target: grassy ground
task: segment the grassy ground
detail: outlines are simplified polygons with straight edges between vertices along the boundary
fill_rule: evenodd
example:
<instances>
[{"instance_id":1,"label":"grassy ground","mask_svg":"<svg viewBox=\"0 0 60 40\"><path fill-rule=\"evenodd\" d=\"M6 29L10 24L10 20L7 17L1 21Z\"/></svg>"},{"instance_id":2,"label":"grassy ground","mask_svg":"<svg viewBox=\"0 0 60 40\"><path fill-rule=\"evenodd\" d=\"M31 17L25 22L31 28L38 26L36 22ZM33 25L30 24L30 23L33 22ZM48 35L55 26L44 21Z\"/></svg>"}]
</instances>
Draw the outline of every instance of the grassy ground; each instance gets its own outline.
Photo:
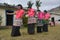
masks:
<instances>
[{"instance_id":1,"label":"grassy ground","mask_svg":"<svg viewBox=\"0 0 60 40\"><path fill-rule=\"evenodd\" d=\"M40 33L35 33L34 35L30 35L27 33L27 29L25 28L21 28L21 33L22 35L18 37L11 37L11 29L1 29L0 32L0 40L60 40L60 25L56 25L55 27L49 27L49 32L45 33L46 32Z\"/></svg>"}]
</instances>

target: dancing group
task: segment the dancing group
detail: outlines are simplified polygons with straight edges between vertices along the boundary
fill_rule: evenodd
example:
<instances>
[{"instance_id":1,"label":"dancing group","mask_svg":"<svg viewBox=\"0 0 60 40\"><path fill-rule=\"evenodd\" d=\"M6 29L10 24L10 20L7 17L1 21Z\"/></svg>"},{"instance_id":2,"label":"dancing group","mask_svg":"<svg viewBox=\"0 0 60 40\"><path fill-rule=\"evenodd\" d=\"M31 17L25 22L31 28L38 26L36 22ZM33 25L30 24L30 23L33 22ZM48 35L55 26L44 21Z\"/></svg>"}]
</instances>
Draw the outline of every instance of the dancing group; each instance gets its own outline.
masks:
<instances>
[{"instance_id":1,"label":"dancing group","mask_svg":"<svg viewBox=\"0 0 60 40\"><path fill-rule=\"evenodd\" d=\"M28 10L25 15L25 10L24 12L23 8L21 4L18 5L17 4L17 9L14 13L14 19L12 29L11 36L21 36L20 30L21 26L22 24L23 26L23 22L22 19L24 15L27 17L28 17L28 21L27 26L28 24L27 30L28 34L35 34L35 25L37 25L37 33L46 32L48 32L48 24L50 16L50 12L49 14L45 9L44 12L42 12L39 10L38 9L36 13L35 11L32 7L28 7ZM37 19L36 17L37 15Z\"/></svg>"}]
</instances>

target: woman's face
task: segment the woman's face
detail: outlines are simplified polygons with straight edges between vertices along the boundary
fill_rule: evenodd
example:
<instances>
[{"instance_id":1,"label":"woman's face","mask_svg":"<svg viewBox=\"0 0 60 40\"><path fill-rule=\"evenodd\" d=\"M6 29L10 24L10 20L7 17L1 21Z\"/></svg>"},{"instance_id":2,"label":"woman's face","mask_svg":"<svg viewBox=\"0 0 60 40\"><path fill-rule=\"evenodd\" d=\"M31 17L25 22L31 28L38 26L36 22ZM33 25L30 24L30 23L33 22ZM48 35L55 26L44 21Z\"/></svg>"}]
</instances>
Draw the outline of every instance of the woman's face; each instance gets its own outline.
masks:
<instances>
[{"instance_id":1,"label":"woman's face","mask_svg":"<svg viewBox=\"0 0 60 40\"><path fill-rule=\"evenodd\" d=\"M17 9L21 9L21 6L17 6Z\"/></svg>"}]
</instances>

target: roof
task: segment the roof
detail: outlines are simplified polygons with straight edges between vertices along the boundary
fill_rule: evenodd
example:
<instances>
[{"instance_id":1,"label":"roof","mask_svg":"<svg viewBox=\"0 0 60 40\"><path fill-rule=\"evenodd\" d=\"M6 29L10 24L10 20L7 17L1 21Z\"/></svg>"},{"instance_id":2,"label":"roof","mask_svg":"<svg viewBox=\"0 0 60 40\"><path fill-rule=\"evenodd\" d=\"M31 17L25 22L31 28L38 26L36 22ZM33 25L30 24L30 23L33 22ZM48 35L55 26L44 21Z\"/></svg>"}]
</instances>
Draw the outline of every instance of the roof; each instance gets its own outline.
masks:
<instances>
[{"instance_id":1,"label":"roof","mask_svg":"<svg viewBox=\"0 0 60 40\"><path fill-rule=\"evenodd\" d=\"M13 8L17 9L15 5L10 5L6 3L0 3L0 8L1 6L4 7ZM24 10L27 10L27 7L23 7Z\"/></svg>"},{"instance_id":2,"label":"roof","mask_svg":"<svg viewBox=\"0 0 60 40\"><path fill-rule=\"evenodd\" d=\"M16 8L16 6L7 4L8 3L0 3L0 6L12 8Z\"/></svg>"}]
</instances>

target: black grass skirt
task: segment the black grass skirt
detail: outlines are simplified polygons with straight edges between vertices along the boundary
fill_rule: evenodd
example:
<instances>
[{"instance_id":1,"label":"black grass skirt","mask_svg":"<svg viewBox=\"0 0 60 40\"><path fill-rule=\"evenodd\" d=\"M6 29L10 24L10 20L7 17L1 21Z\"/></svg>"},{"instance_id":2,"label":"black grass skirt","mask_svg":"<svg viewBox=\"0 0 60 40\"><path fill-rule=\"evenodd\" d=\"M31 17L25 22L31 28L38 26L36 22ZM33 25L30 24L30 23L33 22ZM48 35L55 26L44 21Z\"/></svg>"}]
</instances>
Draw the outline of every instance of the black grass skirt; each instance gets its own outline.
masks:
<instances>
[{"instance_id":1,"label":"black grass skirt","mask_svg":"<svg viewBox=\"0 0 60 40\"><path fill-rule=\"evenodd\" d=\"M35 24L34 23L32 24L28 24L28 34L34 34L35 32Z\"/></svg>"},{"instance_id":2,"label":"black grass skirt","mask_svg":"<svg viewBox=\"0 0 60 40\"><path fill-rule=\"evenodd\" d=\"M44 32L48 32L48 24L44 24L43 26L43 30Z\"/></svg>"},{"instance_id":3,"label":"black grass skirt","mask_svg":"<svg viewBox=\"0 0 60 40\"><path fill-rule=\"evenodd\" d=\"M41 33L42 31L42 26L37 26L37 33Z\"/></svg>"},{"instance_id":4,"label":"black grass skirt","mask_svg":"<svg viewBox=\"0 0 60 40\"><path fill-rule=\"evenodd\" d=\"M11 36L20 36L21 35L20 30L20 26L13 26L12 29Z\"/></svg>"}]
</instances>

